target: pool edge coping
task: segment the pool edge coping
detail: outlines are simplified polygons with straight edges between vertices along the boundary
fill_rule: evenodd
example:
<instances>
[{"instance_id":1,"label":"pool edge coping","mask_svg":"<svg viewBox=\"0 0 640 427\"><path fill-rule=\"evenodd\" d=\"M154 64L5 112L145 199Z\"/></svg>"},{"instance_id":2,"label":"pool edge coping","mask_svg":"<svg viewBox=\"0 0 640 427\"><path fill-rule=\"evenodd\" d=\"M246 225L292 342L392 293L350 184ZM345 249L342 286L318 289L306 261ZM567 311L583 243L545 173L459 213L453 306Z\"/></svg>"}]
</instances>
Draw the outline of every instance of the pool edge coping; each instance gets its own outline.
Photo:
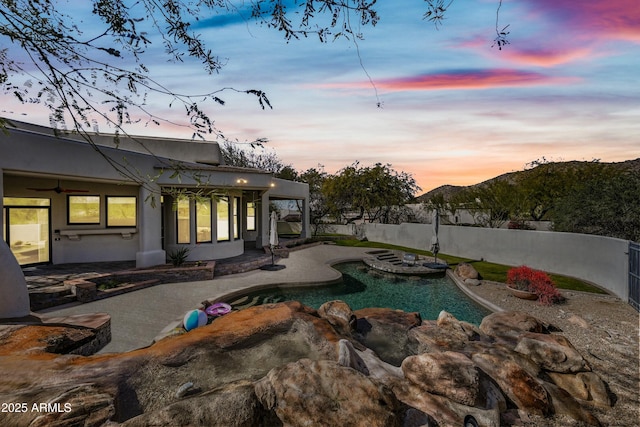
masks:
<instances>
[{"instance_id":1,"label":"pool edge coping","mask_svg":"<svg viewBox=\"0 0 640 427\"><path fill-rule=\"evenodd\" d=\"M316 280L289 282L276 282L259 284L229 291L217 296L208 298L206 300L213 303L237 296L247 293L275 287L289 288L311 286L326 286L337 283L342 280L342 273L336 270L333 266L340 263L362 261L369 253L356 256L347 256L335 258L325 261L324 265L329 268L335 273L335 277L320 281ZM455 275L451 269L447 269L446 274L465 295L492 312L502 312L506 310L475 294ZM171 322L154 337L152 344L169 336L172 331L180 326L183 320L184 314L180 317ZM200 303L192 309L203 309L202 303Z\"/></svg>"}]
</instances>

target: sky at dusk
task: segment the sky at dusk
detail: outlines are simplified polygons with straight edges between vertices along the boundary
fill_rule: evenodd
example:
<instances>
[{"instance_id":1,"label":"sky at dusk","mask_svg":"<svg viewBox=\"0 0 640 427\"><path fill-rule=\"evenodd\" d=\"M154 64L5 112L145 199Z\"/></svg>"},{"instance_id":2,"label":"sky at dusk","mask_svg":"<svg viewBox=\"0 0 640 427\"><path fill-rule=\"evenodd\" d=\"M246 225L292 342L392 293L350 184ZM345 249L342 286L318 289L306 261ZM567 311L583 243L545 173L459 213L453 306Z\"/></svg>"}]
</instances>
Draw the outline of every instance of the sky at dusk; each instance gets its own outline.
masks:
<instances>
[{"instance_id":1,"label":"sky at dusk","mask_svg":"<svg viewBox=\"0 0 640 427\"><path fill-rule=\"evenodd\" d=\"M287 43L279 32L253 23L244 9L198 21L196 27L214 52L227 63L218 75L208 76L197 63L168 64L159 44L142 59L154 78L179 93L202 93L224 87L264 90L274 109L261 109L253 96L231 92L221 93L227 104L207 110L227 137L243 141L264 137L282 160L300 170L323 165L330 174L358 160L364 166L380 162L412 174L424 192L444 184L471 185L509 171L521 170L534 159L623 161L640 157L640 1L618 0L505 0L500 10L500 29L507 25L509 45L500 50L494 44L498 2L491 0L470 1L454 0L439 28L421 18L427 7L419 0L378 1L379 24L361 28L365 40L321 43L312 38ZM11 96L4 93L0 116L47 125L49 113L43 106L18 104ZM192 131L165 123L160 126L134 126L129 133L190 138ZM183 109L169 108L167 101L149 98L147 108L176 122L185 122Z\"/></svg>"}]
</instances>

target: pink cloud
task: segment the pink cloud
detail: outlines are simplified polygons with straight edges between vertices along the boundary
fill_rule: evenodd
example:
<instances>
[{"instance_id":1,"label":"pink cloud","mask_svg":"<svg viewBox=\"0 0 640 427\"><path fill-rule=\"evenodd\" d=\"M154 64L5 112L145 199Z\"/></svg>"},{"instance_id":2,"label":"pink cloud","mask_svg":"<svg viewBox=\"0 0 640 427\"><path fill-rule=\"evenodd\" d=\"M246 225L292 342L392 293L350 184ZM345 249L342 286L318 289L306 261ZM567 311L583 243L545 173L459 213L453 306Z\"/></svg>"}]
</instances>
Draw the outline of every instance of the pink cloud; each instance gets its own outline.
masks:
<instances>
[{"instance_id":1,"label":"pink cloud","mask_svg":"<svg viewBox=\"0 0 640 427\"><path fill-rule=\"evenodd\" d=\"M529 0L533 8L544 11L550 16L557 17L563 24L583 33L587 36L597 34L612 38L640 42L640 2L636 0L593 0L587 1L565 0Z\"/></svg>"},{"instance_id":2,"label":"pink cloud","mask_svg":"<svg viewBox=\"0 0 640 427\"><path fill-rule=\"evenodd\" d=\"M550 49L531 49L521 50L510 48L500 53L510 61L520 64L526 64L544 67L551 67L570 62L587 57L592 53L589 49L560 49L556 50Z\"/></svg>"},{"instance_id":3,"label":"pink cloud","mask_svg":"<svg viewBox=\"0 0 640 427\"><path fill-rule=\"evenodd\" d=\"M511 62L523 65L531 65L543 67L552 67L588 57L593 54L592 49L583 46L577 47L556 44L552 47L522 49L521 46L534 46L540 43L535 40L530 40L525 43L513 43L499 52L499 58L507 60ZM493 50L486 49L490 44L486 37L478 37L459 42L457 47L481 52L492 58L496 58L496 52Z\"/></svg>"},{"instance_id":4,"label":"pink cloud","mask_svg":"<svg viewBox=\"0 0 640 427\"><path fill-rule=\"evenodd\" d=\"M567 78L553 77L538 73L525 71L505 69L496 69L492 70L463 70L440 73L427 74L409 77L375 81L377 88L389 91L402 91L451 90L486 89L508 87L522 87L542 85L565 84L578 80L574 78ZM323 85L323 87L344 88L359 88L370 87L368 82L356 82L352 83L342 83Z\"/></svg>"}]
</instances>

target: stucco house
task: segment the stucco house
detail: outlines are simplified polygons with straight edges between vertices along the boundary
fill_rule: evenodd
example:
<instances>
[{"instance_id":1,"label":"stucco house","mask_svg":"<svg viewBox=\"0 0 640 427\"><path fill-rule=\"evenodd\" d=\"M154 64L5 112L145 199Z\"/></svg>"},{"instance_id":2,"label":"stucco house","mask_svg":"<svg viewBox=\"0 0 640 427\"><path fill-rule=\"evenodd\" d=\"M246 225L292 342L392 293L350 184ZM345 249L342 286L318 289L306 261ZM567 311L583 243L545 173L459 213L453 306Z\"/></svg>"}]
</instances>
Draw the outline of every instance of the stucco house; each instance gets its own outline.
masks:
<instances>
[{"instance_id":1,"label":"stucco house","mask_svg":"<svg viewBox=\"0 0 640 427\"><path fill-rule=\"evenodd\" d=\"M167 254L181 247L189 247L189 260L221 259L242 254L247 244L261 247L269 242L269 203L275 200L295 200L302 206L301 237L309 237L308 188L306 184L274 178L270 172L224 165L218 143L146 137L121 138L116 142L113 135L91 134L92 146L76 133L13 121L5 131L0 131L0 206L3 212L0 222L3 236L21 265L135 260L137 268L166 263ZM181 192L198 193L198 197L180 197Z\"/></svg>"}]
</instances>

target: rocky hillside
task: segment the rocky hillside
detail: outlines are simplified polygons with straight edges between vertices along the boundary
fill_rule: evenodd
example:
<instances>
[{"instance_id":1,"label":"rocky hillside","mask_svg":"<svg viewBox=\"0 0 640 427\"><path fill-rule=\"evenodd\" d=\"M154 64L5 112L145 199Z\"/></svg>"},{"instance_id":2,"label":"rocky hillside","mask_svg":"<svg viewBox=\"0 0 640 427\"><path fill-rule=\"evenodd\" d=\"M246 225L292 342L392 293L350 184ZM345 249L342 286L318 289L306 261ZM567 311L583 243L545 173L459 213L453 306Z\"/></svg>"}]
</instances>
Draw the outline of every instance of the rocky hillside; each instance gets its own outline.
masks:
<instances>
[{"instance_id":1,"label":"rocky hillside","mask_svg":"<svg viewBox=\"0 0 640 427\"><path fill-rule=\"evenodd\" d=\"M465 189L485 185L494 181L507 180L514 180L523 175L525 175L536 168L527 169L527 170L505 173L480 183L468 186L463 186L443 185L432 190L417 197L417 201L420 203L425 202L437 195L442 194L447 199L459 192ZM604 163L622 169L628 169L640 173L640 158L625 161L624 162ZM559 162L565 164L568 166L573 165L577 166L581 164L588 164L592 162L571 161L569 162Z\"/></svg>"}]
</instances>

